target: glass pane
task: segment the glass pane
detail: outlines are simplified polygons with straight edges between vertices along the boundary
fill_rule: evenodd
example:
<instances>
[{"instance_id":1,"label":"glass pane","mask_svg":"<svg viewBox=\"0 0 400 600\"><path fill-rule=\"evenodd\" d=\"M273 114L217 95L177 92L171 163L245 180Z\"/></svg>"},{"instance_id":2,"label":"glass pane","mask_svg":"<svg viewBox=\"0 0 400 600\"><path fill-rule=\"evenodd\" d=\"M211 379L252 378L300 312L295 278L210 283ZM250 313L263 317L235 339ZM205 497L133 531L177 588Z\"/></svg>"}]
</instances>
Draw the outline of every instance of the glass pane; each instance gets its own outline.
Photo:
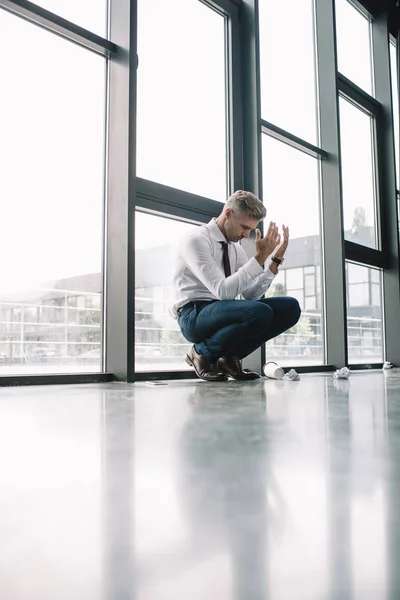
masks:
<instances>
[{"instance_id":1,"label":"glass pane","mask_svg":"<svg viewBox=\"0 0 400 600\"><path fill-rule=\"evenodd\" d=\"M303 268L297 268L295 269L286 269L286 286L287 290L299 289L303 289Z\"/></svg>"},{"instance_id":2,"label":"glass pane","mask_svg":"<svg viewBox=\"0 0 400 600\"><path fill-rule=\"evenodd\" d=\"M0 95L0 199L0 255L8 258L0 262L0 373L19 373L99 371L101 367L100 354L102 334L102 254L105 105L105 59L6 12L0 11L0 53L8 59L0 62L0 76L3 91Z\"/></svg>"},{"instance_id":3,"label":"glass pane","mask_svg":"<svg viewBox=\"0 0 400 600\"><path fill-rule=\"evenodd\" d=\"M305 310L312 310L316 309L316 298L315 296L305 297Z\"/></svg>"},{"instance_id":4,"label":"glass pane","mask_svg":"<svg viewBox=\"0 0 400 600\"><path fill-rule=\"evenodd\" d=\"M260 57L261 77L261 112L262 118L312 143L317 144L317 111L314 40L314 0L288 0L284 2L273 0L259 0Z\"/></svg>"},{"instance_id":5,"label":"glass pane","mask_svg":"<svg viewBox=\"0 0 400 600\"><path fill-rule=\"evenodd\" d=\"M369 284L349 284L348 288L349 296L349 306L353 307L356 306L368 306L370 302L369 299Z\"/></svg>"},{"instance_id":6,"label":"glass pane","mask_svg":"<svg viewBox=\"0 0 400 600\"><path fill-rule=\"evenodd\" d=\"M351 263L347 263L346 268L347 266L347 276L349 284L362 283L368 283L369 279L368 278L370 274L372 278L372 274L373 273L369 274L367 269L360 265ZM373 276L379 278L379 272L375 271Z\"/></svg>"},{"instance_id":7,"label":"glass pane","mask_svg":"<svg viewBox=\"0 0 400 600\"><path fill-rule=\"evenodd\" d=\"M373 144L372 129L373 121L371 117L342 98L339 99L342 173L343 204L345 239L369 247L378 248L378 243L376 233L375 206L375 177L373 159Z\"/></svg>"},{"instance_id":8,"label":"glass pane","mask_svg":"<svg viewBox=\"0 0 400 600\"><path fill-rule=\"evenodd\" d=\"M349 363L376 363L383 362L383 345L382 341L383 335L381 290L381 274L380 270L348 263L347 274L347 325L348 345ZM374 283L370 292L370 283L364 283L350 284L349 279L350 267L356 267L364 271L363 281L371 281L379 275L379 285Z\"/></svg>"},{"instance_id":9,"label":"glass pane","mask_svg":"<svg viewBox=\"0 0 400 600\"><path fill-rule=\"evenodd\" d=\"M140 64L138 71L137 164L137 175L143 178L225 202L227 174L225 118L225 18L197 0L138 0L138 51Z\"/></svg>"},{"instance_id":10,"label":"glass pane","mask_svg":"<svg viewBox=\"0 0 400 600\"><path fill-rule=\"evenodd\" d=\"M316 291L315 280L315 275L307 275L304 280L305 282L305 295L308 296L315 296Z\"/></svg>"},{"instance_id":11,"label":"glass pane","mask_svg":"<svg viewBox=\"0 0 400 600\"><path fill-rule=\"evenodd\" d=\"M281 364L321 364L324 359L323 326L323 314L320 307L311 308L312 303L304 304L304 288L303 269L309 267L314 267L321 263L320 229L319 161L264 134L262 140L263 178L264 202L267 209L267 222L274 220L280 226L284 224L290 227L290 243L285 257L285 261L268 295L287 295L295 297L299 300L303 312L300 322L288 332L268 342L266 348L267 360L275 360ZM293 181L296 181L296 194L293 193ZM290 171L290 178L286 175Z\"/></svg>"},{"instance_id":12,"label":"glass pane","mask_svg":"<svg viewBox=\"0 0 400 600\"><path fill-rule=\"evenodd\" d=\"M183 235L196 226L136 211L135 266L135 362L137 371L185 370L189 368L184 360L186 354L191 344L184 339L176 321L169 312L174 300L172 281L176 250Z\"/></svg>"},{"instance_id":13,"label":"glass pane","mask_svg":"<svg viewBox=\"0 0 400 600\"><path fill-rule=\"evenodd\" d=\"M398 189L400 184L399 169L399 162L400 158L399 147L399 99L398 88L397 67L396 48L396 44L390 43L390 55L391 77L392 96L393 112L393 120L394 134L395 146L396 168L396 184Z\"/></svg>"},{"instance_id":14,"label":"glass pane","mask_svg":"<svg viewBox=\"0 0 400 600\"><path fill-rule=\"evenodd\" d=\"M107 18L108 0L34 0L34 3L78 25L103 37L108 37L107 32Z\"/></svg>"},{"instance_id":15,"label":"glass pane","mask_svg":"<svg viewBox=\"0 0 400 600\"><path fill-rule=\"evenodd\" d=\"M368 93L373 95L372 67L370 21L347 0L335 0L336 4L336 22L337 38L338 70L349 79Z\"/></svg>"}]
</instances>

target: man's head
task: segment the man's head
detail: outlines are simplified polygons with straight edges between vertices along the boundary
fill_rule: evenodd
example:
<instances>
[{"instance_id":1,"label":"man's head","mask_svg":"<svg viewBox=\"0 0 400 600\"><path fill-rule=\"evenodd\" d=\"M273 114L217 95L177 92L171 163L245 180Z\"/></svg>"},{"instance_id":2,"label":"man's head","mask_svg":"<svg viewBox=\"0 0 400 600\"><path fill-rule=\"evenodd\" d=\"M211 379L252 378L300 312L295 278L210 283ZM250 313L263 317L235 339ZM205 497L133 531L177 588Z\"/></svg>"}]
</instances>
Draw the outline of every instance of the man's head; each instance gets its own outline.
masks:
<instances>
[{"instance_id":1,"label":"man's head","mask_svg":"<svg viewBox=\"0 0 400 600\"><path fill-rule=\"evenodd\" d=\"M248 191L238 190L231 195L228 199L221 214L217 220L218 225L228 241L233 242L237 242L244 238L247 238L252 230L255 229L260 220L264 219L266 215L266 210L263 204L255 195Z\"/></svg>"}]
</instances>

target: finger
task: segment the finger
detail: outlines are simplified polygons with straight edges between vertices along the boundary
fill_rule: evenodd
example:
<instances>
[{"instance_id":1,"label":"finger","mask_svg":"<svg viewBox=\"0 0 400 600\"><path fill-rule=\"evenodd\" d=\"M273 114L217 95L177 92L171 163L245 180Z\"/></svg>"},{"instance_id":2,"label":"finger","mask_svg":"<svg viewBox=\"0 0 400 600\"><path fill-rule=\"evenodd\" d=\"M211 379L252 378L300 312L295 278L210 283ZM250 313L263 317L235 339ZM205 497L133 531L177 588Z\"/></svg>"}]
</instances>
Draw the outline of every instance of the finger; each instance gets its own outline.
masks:
<instances>
[{"instance_id":1,"label":"finger","mask_svg":"<svg viewBox=\"0 0 400 600\"><path fill-rule=\"evenodd\" d=\"M268 237L272 234L274 225L275 225L274 222L270 222L269 225L266 235L266 237Z\"/></svg>"},{"instance_id":2,"label":"finger","mask_svg":"<svg viewBox=\"0 0 400 600\"><path fill-rule=\"evenodd\" d=\"M271 232L271 237L275 238L277 233L278 229L275 222L272 223Z\"/></svg>"},{"instance_id":3,"label":"finger","mask_svg":"<svg viewBox=\"0 0 400 600\"><path fill-rule=\"evenodd\" d=\"M257 227L255 234L256 232L256 240L254 241L258 242L259 241L261 237L261 233L259 229Z\"/></svg>"}]
</instances>

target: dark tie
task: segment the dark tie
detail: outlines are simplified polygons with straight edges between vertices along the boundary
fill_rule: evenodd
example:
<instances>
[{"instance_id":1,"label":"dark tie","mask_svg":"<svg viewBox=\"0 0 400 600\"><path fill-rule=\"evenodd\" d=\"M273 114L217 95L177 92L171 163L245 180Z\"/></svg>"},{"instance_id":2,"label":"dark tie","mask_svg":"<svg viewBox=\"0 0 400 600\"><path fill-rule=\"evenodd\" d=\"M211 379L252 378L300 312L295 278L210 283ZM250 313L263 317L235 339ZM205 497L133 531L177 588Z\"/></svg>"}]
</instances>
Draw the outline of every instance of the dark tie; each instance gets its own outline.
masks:
<instances>
[{"instance_id":1,"label":"dark tie","mask_svg":"<svg viewBox=\"0 0 400 600\"><path fill-rule=\"evenodd\" d=\"M223 252L223 264L224 268L225 276L228 277L231 275L231 269L229 260L228 247L228 243L224 242L220 242L222 246Z\"/></svg>"}]
</instances>

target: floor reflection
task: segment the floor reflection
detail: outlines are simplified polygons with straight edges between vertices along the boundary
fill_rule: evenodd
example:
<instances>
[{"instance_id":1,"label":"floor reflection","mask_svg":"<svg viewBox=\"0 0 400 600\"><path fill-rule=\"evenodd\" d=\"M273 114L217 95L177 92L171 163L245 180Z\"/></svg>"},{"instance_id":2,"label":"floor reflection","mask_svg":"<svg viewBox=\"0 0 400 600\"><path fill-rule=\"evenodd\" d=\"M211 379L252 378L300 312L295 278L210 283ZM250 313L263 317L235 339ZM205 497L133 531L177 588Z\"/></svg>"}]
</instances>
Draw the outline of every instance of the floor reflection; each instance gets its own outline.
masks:
<instances>
[{"instance_id":1,"label":"floor reflection","mask_svg":"<svg viewBox=\"0 0 400 600\"><path fill-rule=\"evenodd\" d=\"M388 533L387 468L388 452L393 457L388 429L388 382L392 376L378 374L354 374L349 381L334 380L331 376L303 377L300 382L268 381L246 386L176 386L172 403L158 404L136 402L136 409L145 411L138 423L147 417L147 425L135 433L138 463L136 501L140 508L136 514L141 600L217 597L229 599L296 600L392 598L398 575L389 557L390 547L399 542L398 536ZM400 434L398 428L393 435L398 449ZM392 401L399 403L396 391ZM400 474L396 471L395 481L399 482ZM397 411L397 429L400 416Z\"/></svg>"},{"instance_id":2,"label":"floor reflection","mask_svg":"<svg viewBox=\"0 0 400 600\"><path fill-rule=\"evenodd\" d=\"M119 384L4 390L0 398L0 528L2 543L0 554L0 595L7 600L171 600L202 600L210 598L225 600L400 600L400 371L389 372L353 373L348 381L334 380L331 374L302 377L299 382L265 380L244 384L233 382L210 385L200 382L174 382L158 387Z\"/></svg>"}]
</instances>

